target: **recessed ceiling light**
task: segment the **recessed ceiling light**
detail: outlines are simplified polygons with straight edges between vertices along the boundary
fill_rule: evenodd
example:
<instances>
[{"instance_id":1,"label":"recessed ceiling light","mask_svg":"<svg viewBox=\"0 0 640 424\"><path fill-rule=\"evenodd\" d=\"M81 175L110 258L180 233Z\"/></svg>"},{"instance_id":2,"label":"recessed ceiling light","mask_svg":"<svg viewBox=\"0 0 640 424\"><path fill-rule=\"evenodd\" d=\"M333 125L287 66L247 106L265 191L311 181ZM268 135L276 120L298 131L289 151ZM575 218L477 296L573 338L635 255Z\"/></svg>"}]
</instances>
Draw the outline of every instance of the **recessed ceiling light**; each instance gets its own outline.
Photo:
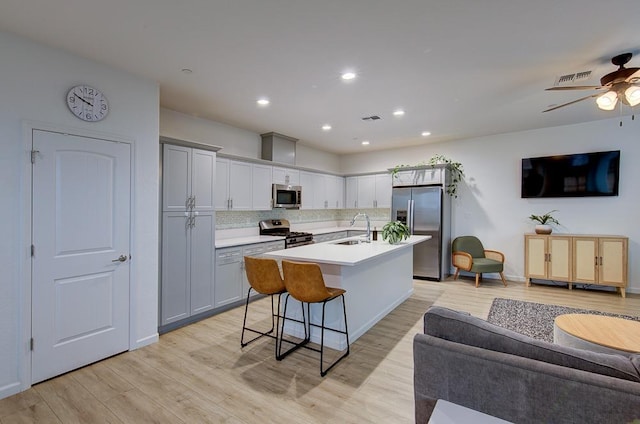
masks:
<instances>
[{"instance_id":1,"label":"recessed ceiling light","mask_svg":"<svg viewBox=\"0 0 640 424\"><path fill-rule=\"evenodd\" d=\"M347 71L349 72L344 72L341 76L342 79L345 80L351 80L355 78L357 76L355 72Z\"/></svg>"},{"instance_id":2,"label":"recessed ceiling light","mask_svg":"<svg viewBox=\"0 0 640 424\"><path fill-rule=\"evenodd\" d=\"M395 110L393 113L394 116L403 116L405 114L404 110L398 109L399 110Z\"/></svg>"},{"instance_id":3,"label":"recessed ceiling light","mask_svg":"<svg viewBox=\"0 0 640 424\"><path fill-rule=\"evenodd\" d=\"M366 141L362 141L361 144L366 146L367 145L371 144L370 143L369 141L365 140Z\"/></svg>"},{"instance_id":4,"label":"recessed ceiling light","mask_svg":"<svg viewBox=\"0 0 640 424\"><path fill-rule=\"evenodd\" d=\"M260 106L266 106L270 104L270 101L268 99L264 98L261 98L257 100L257 104Z\"/></svg>"},{"instance_id":5,"label":"recessed ceiling light","mask_svg":"<svg viewBox=\"0 0 640 424\"><path fill-rule=\"evenodd\" d=\"M332 129L332 126L328 124L326 124L322 126L322 130L324 131L328 131Z\"/></svg>"},{"instance_id":6,"label":"recessed ceiling light","mask_svg":"<svg viewBox=\"0 0 640 424\"><path fill-rule=\"evenodd\" d=\"M430 136L431 134L431 132L427 131L425 131L420 134L424 137Z\"/></svg>"}]
</instances>

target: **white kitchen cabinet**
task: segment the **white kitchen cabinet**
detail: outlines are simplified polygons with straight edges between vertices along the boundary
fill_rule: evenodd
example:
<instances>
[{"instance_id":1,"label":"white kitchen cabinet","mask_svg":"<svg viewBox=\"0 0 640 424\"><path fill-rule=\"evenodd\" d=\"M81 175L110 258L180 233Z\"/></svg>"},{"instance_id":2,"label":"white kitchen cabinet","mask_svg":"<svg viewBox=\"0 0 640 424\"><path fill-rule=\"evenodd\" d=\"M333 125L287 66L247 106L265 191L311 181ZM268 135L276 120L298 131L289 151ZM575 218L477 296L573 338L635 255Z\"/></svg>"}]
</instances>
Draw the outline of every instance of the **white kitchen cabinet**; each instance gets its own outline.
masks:
<instances>
[{"instance_id":1,"label":"white kitchen cabinet","mask_svg":"<svg viewBox=\"0 0 640 424\"><path fill-rule=\"evenodd\" d=\"M391 176L388 172L383 174L375 174L375 187L374 206L377 208L391 208L392 194L392 185Z\"/></svg>"},{"instance_id":2,"label":"white kitchen cabinet","mask_svg":"<svg viewBox=\"0 0 640 424\"><path fill-rule=\"evenodd\" d=\"M238 301L242 298L242 266L243 262L242 247L229 247L231 248L216 249L216 282L214 290L215 307L217 308Z\"/></svg>"},{"instance_id":3,"label":"white kitchen cabinet","mask_svg":"<svg viewBox=\"0 0 640 424\"><path fill-rule=\"evenodd\" d=\"M164 144L162 172L163 178L163 211L168 212L189 209L196 211L212 210L214 206L215 190L214 184L216 173L216 152L168 144Z\"/></svg>"},{"instance_id":4,"label":"white kitchen cabinet","mask_svg":"<svg viewBox=\"0 0 640 424\"><path fill-rule=\"evenodd\" d=\"M214 305L214 263L213 258L214 246L215 216L213 211L206 212L163 212L162 255L161 301L161 325L165 325L211 309Z\"/></svg>"},{"instance_id":5,"label":"white kitchen cabinet","mask_svg":"<svg viewBox=\"0 0 640 424\"><path fill-rule=\"evenodd\" d=\"M178 145L164 144L162 168L162 190L163 196L161 265L160 302L160 326L171 324L212 309L214 305L213 293L214 281L214 262L213 258L215 238L214 185L217 164L215 151L210 151Z\"/></svg>"},{"instance_id":6,"label":"white kitchen cabinet","mask_svg":"<svg viewBox=\"0 0 640 424\"><path fill-rule=\"evenodd\" d=\"M358 208L357 202L358 198L357 199L358 193L358 176L345 177L345 208L349 209Z\"/></svg>"},{"instance_id":7,"label":"white kitchen cabinet","mask_svg":"<svg viewBox=\"0 0 640 424\"><path fill-rule=\"evenodd\" d=\"M252 167L252 210L272 210L272 167L267 165L253 164Z\"/></svg>"},{"instance_id":8,"label":"white kitchen cabinet","mask_svg":"<svg viewBox=\"0 0 640 424\"><path fill-rule=\"evenodd\" d=\"M293 169L278 167L273 166L272 181L273 184L294 185L300 185L300 171Z\"/></svg>"},{"instance_id":9,"label":"white kitchen cabinet","mask_svg":"<svg viewBox=\"0 0 640 424\"><path fill-rule=\"evenodd\" d=\"M344 204L344 178L339 176L302 171L300 173L300 180L302 188L302 204L301 209L332 209L343 208Z\"/></svg>"},{"instance_id":10,"label":"white kitchen cabinet","mask_svg":"<svg viewBox=\"0 0 640 424\"><path fill-rule=\"evenodd\" d=\"M394 187L399 186L412 186L419 185L442 184L446 184L446 167L437 164L435 167L428 166L424 166L406 169L398 171L393 178L392 184Z\"/></svg>"},{"instance_id":11,"label":"white kitchen cabinet","mask_svg":"<svg viewBox=\"0 0 640 424\"><path fill-rule=\"evenodd\" d=\"M215 297L215 306L216 308L237 302L246 298L248 292L249 286L244 268L244 256L259 256L268 251L281 250L285 248L285 241L279 241L251 244L250 245L216 249L216 274ZM254 291L253 296L258 295Z\"/></svg>"},{"instance_id":12,"label":"white kitchen cabinet","mask_svg":"<svg viewBox=\"0 0 640 424\"><path fill-rule=\"evenodd\" d=\"M271 166L222 158L217 158L215 187L216 193L216 210L232 210L236 211L259 210L271 210Z\"/></svg>"},{"instance_id":13,"label":"white kitchen cabinet","mask_svg":"<svg viewBox=\"0 0 640 424\"><path fill-rule=\"evenodd\" d=\"M358 176L347 177L346 182L346 208L359 208L363 209L378 208L391 208L391 195L392 187L390 174L384 173L382 174L377 174Z\"/></svg>"}]
</instances>

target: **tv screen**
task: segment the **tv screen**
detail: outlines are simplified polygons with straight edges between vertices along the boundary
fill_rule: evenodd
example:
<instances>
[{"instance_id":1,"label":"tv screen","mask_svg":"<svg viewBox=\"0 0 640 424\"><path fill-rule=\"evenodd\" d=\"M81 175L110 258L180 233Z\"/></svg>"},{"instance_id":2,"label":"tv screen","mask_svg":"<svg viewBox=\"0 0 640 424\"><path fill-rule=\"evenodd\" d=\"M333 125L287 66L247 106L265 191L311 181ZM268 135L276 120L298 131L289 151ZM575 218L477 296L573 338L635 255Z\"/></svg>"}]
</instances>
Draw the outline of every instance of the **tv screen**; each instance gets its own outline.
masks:
<instances>
[{"instance_id":1,"label":"tv screen","mask_svg":"<svg viewBox=\"0 0 640 424\"><path fill-rule=\"evenodd\" d=\"M527 158L522 159L522 171L521 198L558 197L613 196L618 196L620 151L613 151L584 153L567 155Z\"/></svg>"}]
</instances>

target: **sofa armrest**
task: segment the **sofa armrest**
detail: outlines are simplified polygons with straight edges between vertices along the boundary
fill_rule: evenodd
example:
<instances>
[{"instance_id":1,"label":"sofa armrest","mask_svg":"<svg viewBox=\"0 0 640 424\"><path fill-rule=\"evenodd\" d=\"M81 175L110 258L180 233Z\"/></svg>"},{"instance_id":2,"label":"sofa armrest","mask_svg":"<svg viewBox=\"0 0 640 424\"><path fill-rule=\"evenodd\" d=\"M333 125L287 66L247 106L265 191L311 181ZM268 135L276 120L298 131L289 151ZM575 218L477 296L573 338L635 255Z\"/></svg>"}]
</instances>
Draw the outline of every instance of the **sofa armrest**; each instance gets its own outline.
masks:
<instances>
[{"instance_id":1,"label":"sofa armrest","mask_svg":"<svg viewBox=\"0 0 640 424\"><path fill-rule=\"evenodd\" d=\"M440 398L513 422L524 423L552 422L557 423L576 423L629 422L640 418L640 383L620 379L494 351L453 342L424 334L417 334L414 338L414 384L416 423L426 423L431 413L427 406Z\"/></svg>"}]
</instances>

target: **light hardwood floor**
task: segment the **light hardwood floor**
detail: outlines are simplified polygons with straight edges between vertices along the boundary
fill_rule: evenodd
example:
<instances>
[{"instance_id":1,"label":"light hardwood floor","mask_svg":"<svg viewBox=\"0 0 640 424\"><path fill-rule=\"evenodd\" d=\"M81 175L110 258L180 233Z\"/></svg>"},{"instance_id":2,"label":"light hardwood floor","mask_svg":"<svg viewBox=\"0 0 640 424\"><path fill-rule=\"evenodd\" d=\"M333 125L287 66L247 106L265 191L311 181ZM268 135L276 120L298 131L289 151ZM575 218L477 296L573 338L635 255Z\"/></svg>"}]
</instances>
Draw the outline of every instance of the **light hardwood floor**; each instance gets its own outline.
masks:
<instances>
[{"instance_id":1,"label":"light hardwood floor","mask_svg":"<svg viewBox=\"0 0 640 424\"><path fill-rule=\"evenodd\" d=\"M412 341L414 334L422 330L422 315L428 306L435 304L469 312L485 319L495 296L640 316L640 295L628 295L626 299L612 293L533 285L527 288L524 283L512 282L505 288L498 280L485 280L478 289L470 279L439 282L414 281L415 292L411 297L352 345L351 354L323 378L319 376L317 353L302 349L279 362L274 359L274 340L264 338L242 349L239 345L243 308L238 308L161 336L159 342L135 351L127 352L34 386L29 390L0 401L0 423L233 423L413 423L413 380ZM268 313L268 301L264 299L253 304L265 317ZM258 324L267 324L263 318Z\"/></svg>"}]
</instances>

